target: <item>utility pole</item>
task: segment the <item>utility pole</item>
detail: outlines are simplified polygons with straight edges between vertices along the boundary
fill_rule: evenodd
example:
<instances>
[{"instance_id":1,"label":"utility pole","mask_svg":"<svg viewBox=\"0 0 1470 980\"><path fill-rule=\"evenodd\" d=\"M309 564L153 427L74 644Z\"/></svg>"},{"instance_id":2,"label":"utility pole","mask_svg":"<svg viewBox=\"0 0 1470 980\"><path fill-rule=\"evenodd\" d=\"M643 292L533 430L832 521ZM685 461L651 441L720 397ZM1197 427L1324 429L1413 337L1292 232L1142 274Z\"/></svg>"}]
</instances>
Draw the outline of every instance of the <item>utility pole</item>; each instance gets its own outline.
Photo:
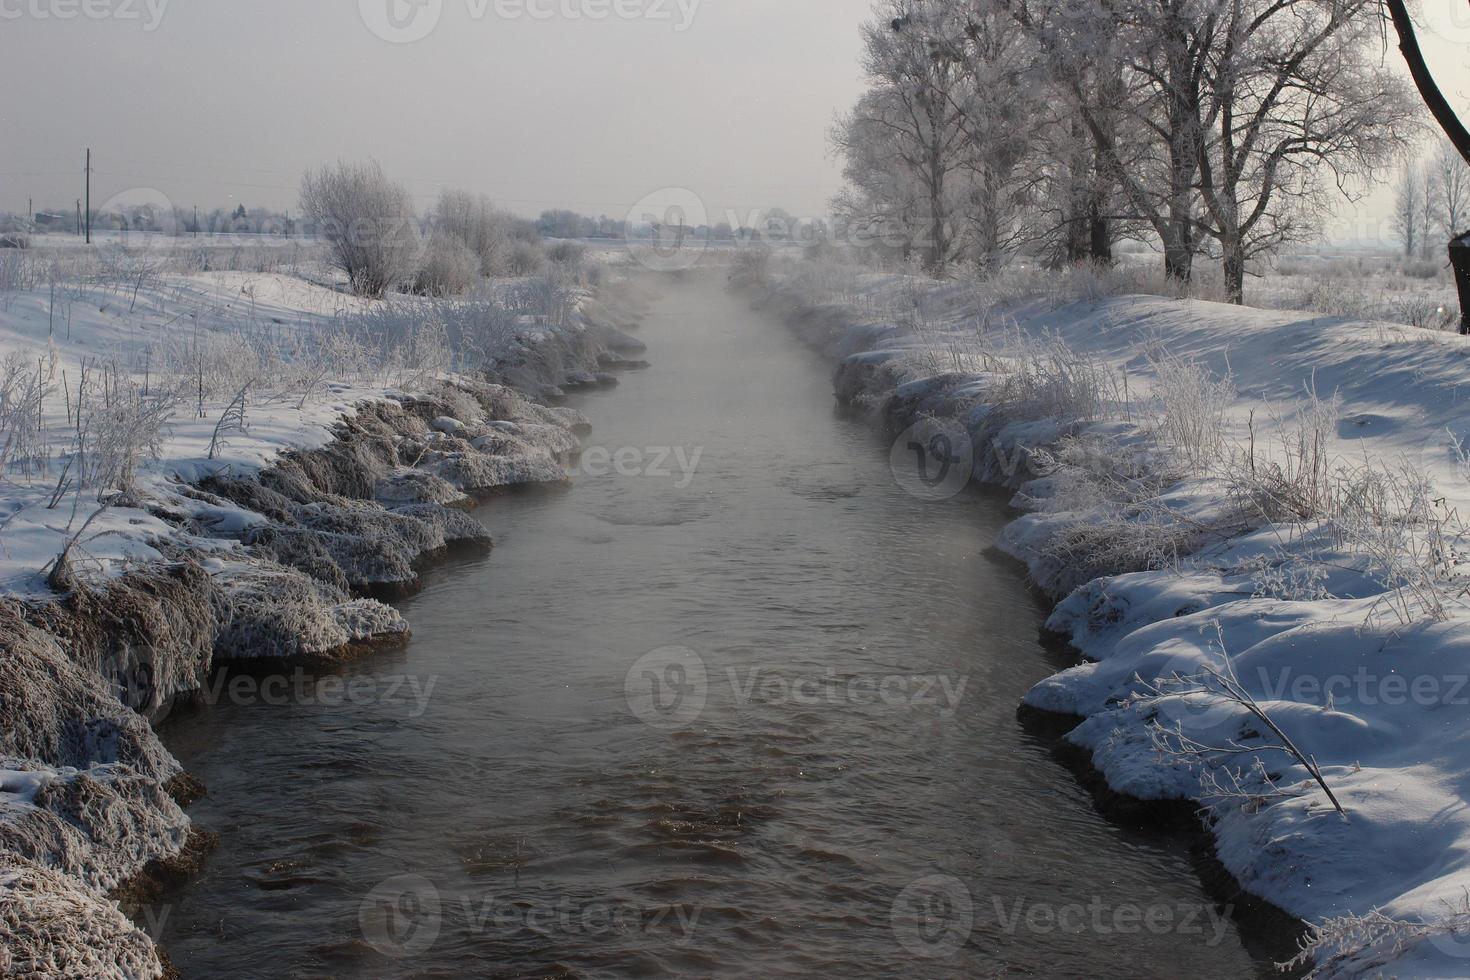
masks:
<instances>
[{"instance_id":1,"label":"utility pole","mask_svg":"<svg viewBox=\"0 0 1470 980\"><path fill-rule=\"evenodd\" d=\"M198 206L196 204L193 208L193 235L197 238L199 234Z\"/></svg>"},{"instance_id":2,"label":"utility pole","mask_svg":"<svg viewBox=\"0 0 1470 980\"><path fill-rule=\"evenodd\" d=\"M76 234L81 237L82 231L82 204L81 199L76 199Z\"/></svg>"},{"instance_id":3,"label":"utility pole","mask_svg":"<svg viewBox=\"0 0 1470 980\"><path fill-rule=\"evenodd\" d=\"M91 232L92 227L90 199L91 176L92 172L91 159L91 151L89 147L86 152L86 188L85 192L86 210L85 218L86 236L86 244L90 245L92 241Z\"/></svg>"}]
</instances>

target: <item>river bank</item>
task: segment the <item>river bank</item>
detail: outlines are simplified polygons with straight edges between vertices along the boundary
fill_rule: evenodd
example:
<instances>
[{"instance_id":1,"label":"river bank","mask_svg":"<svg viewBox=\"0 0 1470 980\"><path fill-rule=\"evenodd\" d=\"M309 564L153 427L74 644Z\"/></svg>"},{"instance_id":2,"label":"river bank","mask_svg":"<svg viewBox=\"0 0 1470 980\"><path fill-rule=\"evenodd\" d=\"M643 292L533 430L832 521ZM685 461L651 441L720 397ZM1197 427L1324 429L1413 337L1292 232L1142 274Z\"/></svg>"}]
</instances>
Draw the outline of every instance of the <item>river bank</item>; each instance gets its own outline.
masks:
<instances>
[{"instance_id":1,"label":"river bank","mask_svg":"<svg viewBox=\"0 0 1470 980\"><path fill-rule=\"evenodd\" d=\"M1313 925L1307 965L1324 977L1385 968L1423 976L1459 976L1463 962L1462 841L1464 751L1455 735L1468 709L1453 691L1467 673L1455 510L1467 491L1458 448L1470 422L1455 396L1461 351L1454 340L1389 328L1148 297L1067 298L1065 284L1052 284L1047 298L853 271L812 262L746 272L755 300L835 360L838 399L872 410L897 440L894 471L923 500L940 499L972 478L1011 488L1021 515L1000 539L1057 605L1046 625L1084 658L1026 693L1025 707L1078 721L1066 737L1099 773L1110 795L1199 808L1221 865L1249 892Z\"/></svg>"},{"instance_id":2,"label":"river bank","mask_svg":"<svg viewBox=\"0 0 1470 980\"><path fill-rule=\"evenodd\" d=\"M0 602L0 931L7 975L159 977L172 969L147 932L122 914L196 868L213 841L193 828L184 808L205 791L159 742L151 726L181 703L207 700L222 673L329 667L410 637L406 620L383 600L412 593L427 562L454 551L491 548L490 534L465 511L487 496L520 486L564 483L588 421L576 411L547 405L567 389L616 383L607 371L630 365L643 346L623 330L637 322L638 288L622 282L581 297L565 321L508 335L495 367L474 377L430 370L389 389L323 380L329 395L239 405L239 423L225 440L206 414L201 390L199 419L174 426L126 492L101 505L65 500L66 472L56 488L16 485L5 501L4 595ZM53 373L84 380L108 328L106 301L95 320L48 339ZM269 310L274 324L309 320L319 287L278 275L266 277L278 301ZM5 348L23 350L34 324L25 295L6 303ZM250 320L261 314L258 277L249 292ZM158 317L185 315L155 299Z\"/></svg>"}]
</instances>

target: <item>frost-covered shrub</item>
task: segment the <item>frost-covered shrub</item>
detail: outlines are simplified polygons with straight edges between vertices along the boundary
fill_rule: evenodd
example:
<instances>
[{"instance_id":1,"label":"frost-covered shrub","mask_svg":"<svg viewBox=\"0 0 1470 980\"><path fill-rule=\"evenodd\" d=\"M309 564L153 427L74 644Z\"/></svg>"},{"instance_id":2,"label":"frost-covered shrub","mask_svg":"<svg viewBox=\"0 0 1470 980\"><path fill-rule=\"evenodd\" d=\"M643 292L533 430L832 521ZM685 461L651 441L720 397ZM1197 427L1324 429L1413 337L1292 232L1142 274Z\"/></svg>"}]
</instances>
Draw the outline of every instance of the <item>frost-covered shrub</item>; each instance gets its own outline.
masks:
<instances>
[{"instance_id":1,"label":"frost-covered shrub","mask_svg":"<svg viewBox=\"0 0 1470 980\"><path fill-rule=\"evenodd\" d=\"M1147 358L1155 376L1154 396L1157 407L1153 430L1156 439L1171 450L1189 473L1206 475L1223 460L1226 452L1225 416L1237 394L1229 378L1218 378L1204 365L1161 352Z\"/></svg>"},{"instance_id":2,"label":"frost-covered shrub","mask_svg":"<svg viewBox=\"0 0 1470 980\"><path fill-rule=\"evenodd\" d=\"M532 242L518 241L513 244L508 257L505 269L506 274L512 276L529 276L538 273L546 266L546 254L539 244Z\"/></svg>"},{"instance_id":3,"label":"frost-covered shrub","mask_svg":"<svg viewBox=\"0 0 1470 980\"><path fill-rule=\"evenodd\" d=\"M30 351L10 351L0 361L0 475L12 472L28 477L43 475L49 468L51 449L47 435L44 408L46 400L56 389L50 372L44 369L45 358Z\"/></svg>"},{"instance_id":4,"label":"frost-covered shrub","mask_svg":"<svg viewBox=\"0 0 1470 980\"><path fill-rule=\"evenodd\" d=\"M1072 424L1104 418L1117 400L1117 382L1104 365L1072 349L1058 337L1036 338L1017 332L1005 349L1003 372L994 399L1012 418L1027 419L1055 418Z\"/></svg>"},{"instance_id":5,"label":"frost-covered shrub","mask_svg":"<svg viewBox=\"0 0 1470 980\"><path fill-rule=\"evenodd\" d=\"M435 234L425 249L412 285L413 292L428 296L441 297L460 295L470 290L479 280L481 259L460 241L443 234Z\"/></svg>"},{"instance_id":6,"label":"frost-covered shrub","mask_svg":"<svg viewBox=\"0 0 1470 980\"><path fill-rule=\"evenodd\" d=\"M763 246L738 249L731 265L730 280L732 285L739 287L747 287L765 284L768 280L771 254L769 249Z\"/></svg>"},{"instance_id":7,"label":"frost-covered shrub","mask_svg":"<svg viewBox=\"0 0 1470 980\"><path fill-rule=\"evenodd\" d=\"M586 254L586 248L579 243L562 241L552 244L546 248L546 257L551 263L576 267L584 261Z\"/></svg>"},{"instance_id":8,"label":"frost-covered shrub","mask_svg":"<svg viewBox=\"0 0 1470 980\"><path fill-rule=\"evenodd\" d=\"M13 291L29 288L28 265L25 260L25 256L17 251L0 250L0 292Z\"/></svg>"},{"instance_id":9,"label":"frost-covered shrub","mask_svg":"<svg viewBox=\"0 0 1470 980\"><path fill-rule=\"evenodd\" d=\"M1447 304L1439 297L1431 295L1416 295L1390 301L1387 317L1393 321L1424 329L1439 330L1457 329L1459 322L1458 310L1451 304Z\"/></svg>"},{"instance_id":10,"label":"frost-covered shrub","mask_svg":"<svg viewBox=\"0 0 1470 980\"><path fill-rule=\"evenodd\" d=\"M435 236L443 235L461 244L478 258L480 275L491 277L509 275L513 236L517 220L512 214L498 210L485 196L477 197L467 192L452 189L443 191L436 205L433 218Z\"/></svg>"},{"instance_id":11,"label":"frost-covered shrub","mask_svg":"<svg viewBox=\"0 0 1470 980\"><path fill-rule=\"evenodd\" d=\"M1335 476L1330 529L1344 545L1366 557L1368 573L1388 590L1375 607L1375 613L1385 609L1404 626L1422 618L1437 621L1447 620L1452 599L1466 592L1464 543L1470 532L1425 471L1407 460L1395 466L1371 463L1342 469Z\"/></svg>"},{"instance_id":12,"label":"frost-covered shrub","mask_svg":"<svg viewBox=\"0 0 1470 980\"><path fill-rule=\"evenodd\" d=\"M410 277L419 248L410 195L403 187L390 181L376 162L354 165L340 162L334 167L325 167L304 177L301 188L301 207L330 246L335 262L346 274L356 294L377 298Z\"/></svg>"},{"instance_id":13,"label":"frost-covered shrub","mask_svg":"<svg viewBox=\"0 0 1470 980\"><path fill-rule=\"evenodd\" d=\"M1225 460L1231 491L1249 517L1273 521L1303 520L1334 514L1342 491L1352 495L1353 474L1340 472L1330 451L1340 416L1340 401L1336 395L1328 399L1319 398L1315 390L1308 388L1304 402L1292 417L1272 417L1273 438L1278 450L1271 452L1258 449L1255 416L1251 416L1249 442L1243 447L1236 446Z\"/></svg>"},{"instance_id":14,"label":"frost-covered shrub","mask_svg":"<svg viewBox=\"0 0 1470 980\"><path fill-rule=\"evenodd\" d=\"M145 458L156 459L161 451L168 424L176 409L177 397L173 391L156 387L147 393L132 381L114 382L108 399L95 397L86 405L79 437L82 485L101 493L114 489L126 491L132 489L138 466Z\"/></svg>"},{"instance_id":15,"label":"frost-covered shrub","mask_svg":"<svg viewBox=\"0 0 1470 980\"><path fill-rule=\"evenodd\" d=\"M1461 949L1470 933L1470 897L1455 905L1446 904L1445 914L1436 920L1413 921L1391 917L1376 909L1361 915L1334 916L1310 925L1299 955L1283 967L1305 969L1302 980L1327 980L1331 978L1381 976L1383 966L1399 961L1409 952L1427 941L1441 940L1446 948Z\"/></svg>"}]
</instances>

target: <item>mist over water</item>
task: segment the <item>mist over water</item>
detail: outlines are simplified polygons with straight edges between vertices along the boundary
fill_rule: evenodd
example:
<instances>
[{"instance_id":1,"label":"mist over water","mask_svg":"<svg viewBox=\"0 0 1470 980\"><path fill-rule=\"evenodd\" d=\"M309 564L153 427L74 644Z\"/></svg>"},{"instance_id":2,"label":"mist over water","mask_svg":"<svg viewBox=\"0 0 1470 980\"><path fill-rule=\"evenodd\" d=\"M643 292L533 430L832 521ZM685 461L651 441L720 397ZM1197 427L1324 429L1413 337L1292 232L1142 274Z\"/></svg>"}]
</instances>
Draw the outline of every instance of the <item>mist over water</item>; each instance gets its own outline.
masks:
<instances>
[{"instance_id":1,"label":"mist over water","mask_svg":"<svg viewBox=\"0 0 1470 980\"><path fill-rule=\"evenodd\" d=\"M1042 612L1018 569L990 549L1007 516L1002 500L966 494L944 503L919 503L893 480L888 443L833 405L827 363L706 274L661 280L661 294L639 332L654 367L625 378L621 389L574 398L597 428L585 442L627 465L582 468L572 489L496 498L477 512L498 541L493 556L440 566L403 610L416 632L410 646L348 667L341 682L371 694L280 706L228 704L174 718L163 734L172 750L212 791L190 814L223 838L204 873L168 899L160 942L186 976L878 976L1271 977L1270 950L1253 953L1205 892L1182 842L1123 828L1099 815L1085 789L1015 717L1020 695L1058 665L1037 641Z\"/></svg>"}]
</instances>

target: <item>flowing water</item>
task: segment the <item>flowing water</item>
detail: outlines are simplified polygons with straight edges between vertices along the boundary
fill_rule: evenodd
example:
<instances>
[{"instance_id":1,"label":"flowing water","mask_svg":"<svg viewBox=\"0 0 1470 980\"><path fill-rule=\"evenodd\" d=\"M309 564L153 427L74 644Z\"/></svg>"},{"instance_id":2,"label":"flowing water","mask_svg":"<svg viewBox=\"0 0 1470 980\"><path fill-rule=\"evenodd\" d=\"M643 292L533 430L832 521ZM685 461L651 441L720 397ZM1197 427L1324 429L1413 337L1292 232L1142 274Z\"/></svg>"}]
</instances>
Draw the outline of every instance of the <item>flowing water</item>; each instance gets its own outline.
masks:
<instances>
[{"instance_id":1,"label":"flowing water","mask_svg":"<svg viewBox=\"0 0 1470 980\"><path fill-rule=\"evenodd\" d=\"M921 504L893 480L887 443L833 405L828 364L707 275L667 281L641 329L655 365L611 391L576 399L597 425L573 489L499 497L478 512L498 540L494 555L439 566L404 608L415 640L328 678L294 677L172 720L167 741L212 792L191 813L223 839L204 873L152 910L161 941L186 977L858 976L1267 977L1268 952L1252 951L1206 893L1182 842L1114 825L1015 712L1022 693L1059 664L1037 642L1042 611L1017 568L990 548L1007 517L1001 500L977 495Z\"/></svg>"}]
</instances>

